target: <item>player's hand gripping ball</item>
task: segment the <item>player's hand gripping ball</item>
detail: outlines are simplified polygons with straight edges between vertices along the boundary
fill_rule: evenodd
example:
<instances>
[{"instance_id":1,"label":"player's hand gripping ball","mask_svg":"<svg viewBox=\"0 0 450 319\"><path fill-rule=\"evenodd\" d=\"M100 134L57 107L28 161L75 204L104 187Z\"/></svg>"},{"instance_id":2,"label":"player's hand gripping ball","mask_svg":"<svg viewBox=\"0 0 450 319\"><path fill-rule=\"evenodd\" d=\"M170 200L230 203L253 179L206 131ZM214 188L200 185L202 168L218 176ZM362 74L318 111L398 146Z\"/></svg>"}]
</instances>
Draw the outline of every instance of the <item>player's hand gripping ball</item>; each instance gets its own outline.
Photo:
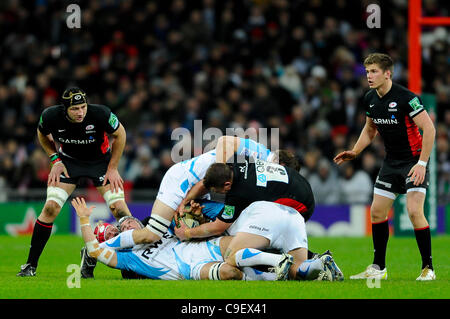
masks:
<instances>
[{"instance_id":1,"label":"player's hand gripping ball","mask_svg":"<svg viewBox=\"0 0 450 319\"><path fill-rule=\"evenodd\" d=\"M198 217L195 216L189 213L184 213L184 216L180 218L179 217L179 221L185 224L188 228L192 228L196 227L200 225L200 221L199 221Z\"/></svg>"}]
</instances>

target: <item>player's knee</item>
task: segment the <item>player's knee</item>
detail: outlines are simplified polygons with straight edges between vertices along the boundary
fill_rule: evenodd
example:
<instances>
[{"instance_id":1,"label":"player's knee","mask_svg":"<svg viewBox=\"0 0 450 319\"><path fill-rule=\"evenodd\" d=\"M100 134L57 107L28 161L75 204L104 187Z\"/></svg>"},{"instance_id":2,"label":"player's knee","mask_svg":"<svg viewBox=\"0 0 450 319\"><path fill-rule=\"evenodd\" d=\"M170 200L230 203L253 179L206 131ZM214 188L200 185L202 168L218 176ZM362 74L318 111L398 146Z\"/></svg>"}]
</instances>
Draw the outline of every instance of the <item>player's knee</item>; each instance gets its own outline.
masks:
<instances>
[{"instance_id":1,"label":"player's knee","mask_svg":"<svg viewBox=\"0 0 450 319\"><path fill-rule=\"evenodd\" d=\"M225 259L224 257L224 261L228 264L235 267L237 266L235 258L235 252L232 253L226 254L225 253L226 257Z\"/></svg>"},{"instance_id":2,"label":"player's knee","mask_svg":"<svg viewBox=\"0 0 450 319\"><path fill-rule=\"evenodd\" d=\"M226 263L220 267L220 279L223 280L241 280L242 278L242 272L238 269Z\"/></svg>"},{"instance_id":3,"label":"player's knee","mask_svg":"<svg viewBox=\"0 0 450 319\"><path fill-rule=\"evenodd\" d=\"M423 210L416 206L411 206L407 207L408 214L410 219L413 223L414 225L414 221L415 221L423 217L424 215Z\"/></svg>"},{"instance_id":4,"label":"player's knee","mask_svg":"<svg viewBox=\"0 0 450 319\"><path fill-rule=\"evenodd\" d=\"M119 217L119 218L124 216L116 216L116 213L123 212L126 206L125 201L124 191L122 190L117 191L119 192L112 192L110 189L103 194L104 199L106 203L113 213L116 218Z\"/></svg>"},{"instance_id":5,"label":"player's knee","mask_svg":"<svg viewBox=\"0 0 450 319\"><path fill-rule=\"evenodd\" d=\"M242 278L242 272L240 272L237 268L230 265L224 262L220 262L212 264L208 271L208 279L211 280L241 280Z\"/></svg>"},{"instance_id":6,"label":"player's knee","mask_svg":"<svg viewBox=\"0 0 450 319\"><path fill-rule=\"evenodd\" d=\"M372 205L371 210L371 222L374 223L381 222L387 219L387 214L384 210Z\"/></svg>"},{"instance_id":7,"label":"player's knee","mask_svg":"<svg viewBox=\"0 0 450 319\"><path fill-rule=\"evenodd\" d=\"M126 204L125 201L121 200L119 201L117 201L110 205L109 207L114 217L118 220L123 217L126 216L131 216L131 213L130 213Z\"/></svg>"},{"instance_id":8,"label":"player's knee","mask_svg":"<svg viewBox=\"0 0 450 319\"><path fill-rule=\"evenodd\" d=\"M69 196L69 195L63 188L51 186L47 188L47 196L45 205L42 213L47 220L48 221L53 220L59 213L64 204Z\"/></svg>"},{"instance_id":9,"label":"player's knee","mask_svg":"<svg viewBox=\"0 0 450 319\"><path fill-rule=\"evenodd\" d=\"M54 220L58 215L61 209L61 207L56 202L52 200L48 200L45 204L44 209L43 207L42 213L43 217L47 220Z\"/></svg>"}]
</instances>

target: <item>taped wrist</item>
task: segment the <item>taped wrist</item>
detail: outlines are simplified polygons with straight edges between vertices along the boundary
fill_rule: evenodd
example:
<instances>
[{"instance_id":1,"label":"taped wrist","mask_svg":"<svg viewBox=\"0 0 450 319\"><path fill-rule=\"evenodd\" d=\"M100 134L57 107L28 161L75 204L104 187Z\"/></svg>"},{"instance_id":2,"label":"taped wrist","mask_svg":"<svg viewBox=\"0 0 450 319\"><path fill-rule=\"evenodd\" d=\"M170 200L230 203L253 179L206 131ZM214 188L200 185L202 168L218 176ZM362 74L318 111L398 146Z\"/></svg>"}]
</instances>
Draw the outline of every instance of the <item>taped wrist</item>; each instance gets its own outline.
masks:
<instances>
[{"instance_id":1,"label":"taped wrist","mask_svg":"<svg viewBox=\"0 0 450 319\"><path fill-rule=\"evenodd\" d=\"M95 258L102 263L106 265L108 265L112 258L114 254L114 250L113 250L109 248L100 248L97 240L92 240L94 241L87 242L86 245L88 253L91 257Z\"/></svg>"},{"instance_id":2,"label":"taped wrist","mask_svg":"<svg viewBox=\"0 0 450 319\"><path fill-rule=\"evenodd\" d=\"M80 220L80 227L86 226L90 226L89 219L89 217L85 216L79 218Z\"/></svg>"},{"instance_id":3,"label":"taped wrist","mask_svg":"<svg viewBox=\"0 0 450 319\"><path fill-rule=\"evenodd\" d=\"M160 216L155 214L156 215L151 215L148 225L146 227L152 232L158 236L161 237L167 232L169 225L170 227L171 222Z\"/></svg>"}]
</instances>

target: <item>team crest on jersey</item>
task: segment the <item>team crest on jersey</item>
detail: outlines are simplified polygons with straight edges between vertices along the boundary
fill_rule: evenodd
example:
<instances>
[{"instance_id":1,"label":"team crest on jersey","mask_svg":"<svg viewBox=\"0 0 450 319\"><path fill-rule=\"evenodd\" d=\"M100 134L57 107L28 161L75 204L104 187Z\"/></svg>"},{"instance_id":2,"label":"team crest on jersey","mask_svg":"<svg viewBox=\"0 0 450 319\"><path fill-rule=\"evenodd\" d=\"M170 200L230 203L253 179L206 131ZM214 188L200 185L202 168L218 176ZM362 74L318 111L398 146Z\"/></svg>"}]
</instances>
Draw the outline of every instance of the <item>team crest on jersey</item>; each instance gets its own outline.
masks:
<instances>
[{"instance_id":1,"label":"team crest on jersey","mask_svg":"<svg viewBox=\"0 0 450 319\"><path fill-rule=\"evenodd\" d=\"M110 121L108 121L112 128L115 129L119 126L119 122L117 116L115 114L111 113L109 120Z\"/></svg>"},{"instance_id":2,"label":"team crest on jersey","mask_svg":"<svg viewBox=\"0 0 450 319\"><path fill-rule=\"evenodd\" d=\"M389 106L388 104L389 108L388 111L391 112L395 112L397 111L396 106L397 108L397 103L395 102L391 102L390 104L389 102Z\"/></svg>"},{"instance_id":3,"label":"team crest on jersey","mask_svg":"<svg viewBox=\"0 0 450 319\"><path fill-rule=\"evenodd\" d=\"M421 104L418 97L414 97L413 99L408 102L411 107L415 110L417 110L423 108L423 104L422 106Z\"/></svg>"},{"instance_id":4,"label":"team crest on jersey","mask_svg":"<svg viewBox=\"0 0 450 319\"><path fill-rule=\"evenodd\" d=\"M92 125L87 125L85 129L86 129L86 134L89 134L97 132L94 130L94 125L90 124Z\"/></svg>"},{"instance_id":5,"label":"team crest on jersey","mask_svg":"<svg viewBox=\"0 0 450 319\"><path fill-rule=\"evenodd\" d=\"M234 206L226 205L225 204L224 209L222 214L222 218L227 219L232 219L234 215L235 211L235 207Z\"/></svg>"}]
</instances>

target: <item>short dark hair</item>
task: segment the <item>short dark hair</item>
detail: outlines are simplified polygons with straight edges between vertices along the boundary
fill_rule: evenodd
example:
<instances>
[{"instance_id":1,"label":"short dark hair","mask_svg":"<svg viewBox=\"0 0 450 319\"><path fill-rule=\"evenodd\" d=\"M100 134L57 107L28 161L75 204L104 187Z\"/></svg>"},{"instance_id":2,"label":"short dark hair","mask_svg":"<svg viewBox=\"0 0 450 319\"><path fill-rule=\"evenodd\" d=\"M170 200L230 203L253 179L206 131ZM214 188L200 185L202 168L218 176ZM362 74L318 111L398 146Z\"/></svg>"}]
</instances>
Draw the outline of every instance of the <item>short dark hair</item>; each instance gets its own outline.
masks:
<instances>
[{"instance_id":1,"label":"short dark hair","mask_svg":"<svg viewBox=\"0 0 450 319\"><path fill-rule=\"evenodd\" d=\"M207 170L203 182L205 188L209 190L212 187L223 187L226 182L232 180L233 176L233 172L230 166L226 164L222 163L213 163Z\"/></svg>"},{"instance_id":2,"label":"short dark hair","mask_svg":"<svg viewBox=\"0 0 450 319\"><path fill-rule=\"evenodd\" d=\"M295 169L297 171L299 171L301 167L300 162L296 155L292 152L288 150L284 149L280 149L275 152L275 153L278 158L278 163L281 165Z\"/></svg>"},{"instance_id":3,"label":"short dark hair","mask_svg":"<svg viewBox=\"0 0 450 319\"><path fill-rule=\"evenodd\" d=\"M391 77L392 75L394 70L393 69L393 62L392 58L388 55L383 53L373 53L368 55L364 61L364 66L366 66L372 64L377 64L383 71L390 70L391 72Z\"/></svg>"}]
</instances>

